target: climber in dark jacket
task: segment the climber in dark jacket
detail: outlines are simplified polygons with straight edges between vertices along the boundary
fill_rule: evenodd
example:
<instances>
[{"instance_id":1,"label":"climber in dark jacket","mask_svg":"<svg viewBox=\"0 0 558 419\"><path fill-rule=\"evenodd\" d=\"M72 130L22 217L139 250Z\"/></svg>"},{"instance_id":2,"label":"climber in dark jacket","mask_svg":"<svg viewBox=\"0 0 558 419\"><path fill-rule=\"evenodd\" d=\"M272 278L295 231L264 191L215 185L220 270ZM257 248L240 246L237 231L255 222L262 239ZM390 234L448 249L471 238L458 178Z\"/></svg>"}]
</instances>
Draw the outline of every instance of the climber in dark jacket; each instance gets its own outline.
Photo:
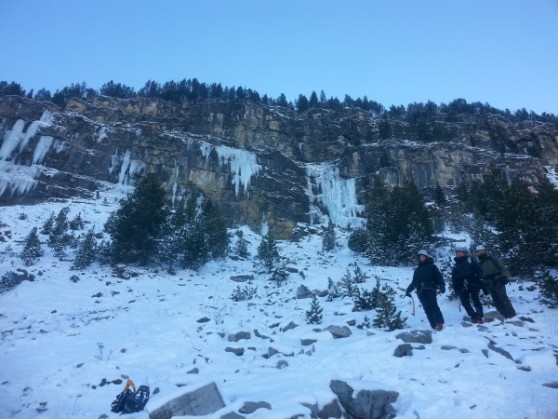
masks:
<instances>
[{"instance_id":1,"label":"climber in dark jacket","mask_svg":"<svg viewBox=\"0 0 558 419\"><path fill-rule=\"evenodd\" d=\"M407 287L406 296L411 296L411 292L416 288L418 297L424 310L428 320L432 328L439 331L443 329L444 319L437 302L437 292L445 293L445 285L442 274L434 263L432 259L424 249L418 252L419 263L414 272L411 284Z\"/></svg>"},{"instance_id":2,"label":"climber in dark jacket","mask_svg":"<svg viewBox=\"0 0 558 419\"><path fill-rule=\"evenodd\" d=\"M481 279L482 273L482 269L478 262L474 259L469 257L468 250L464 247L458 247L454 250L456 255L454 259L455 263L452 270L452 285L455 292L473 323L483 324L483 308L479 296L481 288L485 294L489 294ZM474 309L471 305L470 301L472 298Z\"/></svg>"},{"instance_id":3,"label":"climber in dark jacket","mask_svg":"<svg viewBox=\"0 0 558 419\"><path fill-rule=\"evenodd\" d=\"M489 291L497 311L506 319L514 317L516 314L515 310L511 303L507 294L505 285L509 282L510 275L507 269L499 259L489 254L488 253L484 245L478 245L476 248L482 271L482 277L488 286Z\"/></svg>"}]
</instances>

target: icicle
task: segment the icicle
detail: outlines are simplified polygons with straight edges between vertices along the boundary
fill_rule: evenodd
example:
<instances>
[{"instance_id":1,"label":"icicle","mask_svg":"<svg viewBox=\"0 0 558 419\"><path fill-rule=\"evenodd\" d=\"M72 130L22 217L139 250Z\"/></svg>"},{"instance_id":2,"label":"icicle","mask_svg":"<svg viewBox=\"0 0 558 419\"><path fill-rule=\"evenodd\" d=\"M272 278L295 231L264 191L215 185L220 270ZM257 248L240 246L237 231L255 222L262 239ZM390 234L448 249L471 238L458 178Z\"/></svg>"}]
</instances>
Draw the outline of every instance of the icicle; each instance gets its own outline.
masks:
<instances>
[{"instance_id":1,"label":"icicle","mask_svg":"<svg viewBox=\"0 0 558 419\"><path fill-rule=\"evenodd\" d=\"M53 137L49 136L41 136L35 148L33 155L33 164L40 164L43 160L47 153L50 149L53 143Z\"/></svg>"},{"instance_id":2,"label":"icicle","mask_svg":"<svg viewBox=\"0 0 558 419\"><path fill-rule=\"evenodd\" d=\"M20 119L15 122L11 130L6 132L2 146L0 148L0 160L8 160L10 157L13 151L19 145L23 138L23 130L25 125L24 121Z\"/></svg>"},{"instance_id":3,"label":"icicle","mask_svg":"<svg viewBox=\"0 0 558 419\"><path fill-rule=\"evenodd\" d=\"M119 183L123 185L129 185L132 176L142 172L144 168L144 164L136 160L131 159L131 153L128 149L124 154L122 160L121 169L119 175Z\"/></svg>"},{"instance_id":4,"label":"icicle","mask_svg":"<svg viewBox=\"0 0 558 419\"><path fill-rule=\"evenodd\" d=\"M256 174L261 170L261 166L257 164L257 158L254 154L245 150L238 149L225 146L213 146L205 142L201 142L200 147L203 155L207 160L212 150L216 150L219 160L221 166L228 164L230 168L230 172L232 176L232 180L235 190L235 195L238 196L241 186L246 195L248 192L248 187L252 176Z\"/></svg>"}]
</instances>

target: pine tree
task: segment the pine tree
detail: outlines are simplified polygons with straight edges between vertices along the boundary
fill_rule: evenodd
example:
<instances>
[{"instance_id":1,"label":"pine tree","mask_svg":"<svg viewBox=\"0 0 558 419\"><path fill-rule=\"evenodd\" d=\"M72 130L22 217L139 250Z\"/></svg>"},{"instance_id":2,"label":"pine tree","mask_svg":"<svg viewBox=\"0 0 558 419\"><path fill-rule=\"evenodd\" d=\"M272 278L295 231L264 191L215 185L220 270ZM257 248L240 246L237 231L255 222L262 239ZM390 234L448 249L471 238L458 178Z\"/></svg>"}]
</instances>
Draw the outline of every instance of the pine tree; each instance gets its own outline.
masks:
<instances>
[{"instance_id":1,"label":"pine tree","mask_svg":"<svg viewBox=\"0 0 558 419\"><path fill-rule=\"evenodd\" d=\"M437 205L441 206L445 205L447 201L443 190L439 184L440 183L436 183L435 195L434 199Z\"/></svg>"},{"instance_id":2,"label":"pine tree","mask_svg":"<svg viewBox=\"0 0 558 419\"><path fill-rule=\"evenodd\" d=\"M280 259L280 255L277 246L276 242L273 238L271 229L262 239L257 251L257 258L261 263L268 273L272 273L279 263Z\"/></svg>"},{"instance_id":3,"label":"pine tree","mask_svg":"<svg viewBox=\"0 0 558 419\"><path fill-rule=\"evenodd\" d=\"M76 269L78 270L83 269L91 265L95 259L95 255L97 247L94 235L93 229L90 229L86 234L84 238L78 245L76 256L71 269Z\"/></svg>"},{"instance_id":4,"label":"pine tree","mask_svg":"<svg viewBox=\"0 0 558 419\"><path fill-rule=\"evenodd\" d=\"M334 249L336 245L336 238L334 225L330 219L328 225L325 230L322 243L322 251L327 252L334 250Z\"/></svg>"},{"instance_id":5,"label":"pine tree","mask_svg":"<svg viewBox=\"0 0 558 419\"><path fill-rule=\"evenodd\" d=\"M228 233L226 220L217 206L213 204L211 200L208 199L202 206L202 211L200 217L200 226L207 244L209 259L214 259L222 257L226 254L229 244L230 238Z\"/></svg>"},{"instance_id":6,"label":"pine tree","mask_svg":"<svg viewBox=\"0 0 558 419\"><path fill-rule=\"evenodd\" d=\"M244 237L243 231L239 230L234 234L238 237L237 238L236 243L234 249L235 254L242 258L246 258L249 257L248 244L248 242Z\"/></svg>"},{"instance_id":7,"label":"pine tree","mask_svg":"<svg viewBox=\"0 0 558 419\"><path fill-rule=\"evenodd\" d=\"M364 311L373 310L378 307L378 303L382 295L379 278L377 278L376 283L374 287L371 291L362 290L357 293L353 299L354 303L353 311Z\"/></svg>"},{"instance_id":8,"label":"pine tree","mask_svg":"<svg viewBox=\"0 0 558 419\"><path fill-rule=\"evenodd\" d=\"M381 181L375 180L370 196L370 200L367 206L367 222L368 248L366 252L373 263L391 265L410 261L417 249L423 247L432 240L433 228L428 210L424 204L422 197L414 182L409 180L401 187L396 187L389 192Z\"/></svg>"},{"instance_id":9,"label":"pine tree","mask_svg":"<svg viewBox=\"0 0 558 419\"><path fill-rule=\"evenodd\" d=\"M84 222L82 218L81 219L81 214L79 214L67 224L71 230L80 230L84 228Z\"/></svg>"},{"instance_id":10,"label":"pine tree","mask_svg":"<svg viewBox=\"0 0 558 419\"><path fill-rule=\"evenodd\" d=\"M41 232L41 234L49 235L54 225L55 219L55 217L54 213L51 213L49 217L45 222L42 227Z\"/></svg>"},{"instance_id":11,"label":"pine tree","mask_svg":"<svg viewBox=\"0 0 558 419\"><path fill-rule=\"evenodd\" d=\"M558 277L552 275L547 268L543 273L538 275L537 281L540 287L541 293L542 296L550 299L550 303L554 304L558 303Z\"/></svg>"},{"instance_id":12,"label":"pine tree","mask_svg":"<svg viewBox=\"0 0 558 419\"><path fill-rule=\"evenodd\" d=\"M334 283L332 279L328 277L328 301L333 301L334 298L337 298L342 296L342 294L339 290L338 284Z\"/></svg>"},{"instance_id":13,"label":"pine tree","mask_svg":"<svg viewBox=\"0 0 558 419\"><path fill-rule=\"evenodd\" d=\"M24 248L20 255L26 266L32 265L36 259L40 258L44 253L41 247L41 243L37 232L37 228L35 226L28 235L25 240Z\"/></svg>"},{"instance_id":14,"label":"pine tree","mask_svg":"<svg viewBox=\"0 0 558 419\"><path fill-rule=\"evenodd\" d=\"M196 219L181 228L177 233L176 243L179 247L178 254L178 260L183 268L188 268L197 269L205 264L210 258L210 253L209 244L204 233L199 219Z\"/></svg>"},{"instance_id":15,"label":"pine tree","mask_svg":"<svg viewBox=\"0 0 558 419\"><path fill-rule=\"evenodd\" d=\"M394 302L395 290L386 284L382 288L378 301L378 305L376 309L377 314L373 321L373 326L377 328L386 329L390 331L403 328L407 319L401 317L401 311L397 311L397 308Z\"/></svg>"},{"instance_id":16,"label":"pine tree","mask_svg":"<svg viewBox=\"0 0 558 419\"><path fill-rule=\"evenodd\" d=\"M310 309L306 313L306 324L321 324L323 319L323 310L320 306L316 295L314 295L311 302Z\"/></svg>"},{"instance_id":17,"label":"pine tree","mask_svg":"<svg viewBox=\"0 0 558 419\"><path fill-rule=\"evenodd\" d=\"M358 284L361 284L365 282L368 278L368 277L356 262L353 263L348 266L353 266L353 274L354 282Z\"/></svg>"},{"instance_id":18,"label":"pine tree","mask_svg":"<svg viewBox=\"0 0 558 419\"><path fill-rule=\"evenodd\" d=\"M359 294L359 289L354 278L347 267L346 273L341 280L338 285L342 296L354 297Z\"/></svg>"},{"instance_id":19,"label":"pine tree","mask_svg":"<svg viewBox=\"0 0 558 419\"><path fill-rule=\"evenodd\" d=\"M114 262L120 262L129 263L138 262L142 265L146 265L156 253L158 241L160 239L168 211L166 206L165 193L154 174L149 174L141 180L132 194L121 202L120 208L110 216L105 226L105 230L110 236L112 240L112 255Z\"/></svg>"},{"instance_id":20,"label":"pine tree","mask_svg":"<svg viewBox=\"0 0 558 419\"><path fill-rule=\"evenodd\" d=\"M456 193L457 197L460 201L465 203L468 202L469 198L469 193L465 184L463 182L458 185Z\"/></svg>"},{"instance_id":21,"label":"pine tree","mask_svg":"<svg viewBox=\"0 0 558 419\"><path fill-rule=\"evenodd\" d=\"M66 247L72 243L73 236L67 233L69 227L68 214L70 210L69 207L64 207L59 212L55 219L52 227L49 232L49 237L47 242L48 246L52 248L56 256L62 258L65 254Z\"/></svg>"}]
</instances>

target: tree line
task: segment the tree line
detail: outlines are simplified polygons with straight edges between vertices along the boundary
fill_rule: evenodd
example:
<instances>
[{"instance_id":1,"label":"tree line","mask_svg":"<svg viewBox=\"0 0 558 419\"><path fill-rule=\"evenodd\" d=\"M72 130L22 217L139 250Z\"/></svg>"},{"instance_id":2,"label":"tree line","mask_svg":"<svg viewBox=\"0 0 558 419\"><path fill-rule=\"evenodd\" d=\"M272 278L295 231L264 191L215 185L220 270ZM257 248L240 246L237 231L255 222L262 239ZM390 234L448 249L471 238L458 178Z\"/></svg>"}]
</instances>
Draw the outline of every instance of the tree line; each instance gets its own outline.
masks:
<instances>
[{"instance_id":1,"label":"tree line","mask_svg":"<svg viewBox=\"0 0 558 419\"><path fill-rule=\"evenodd\" d=\"M508 184L504 171L493 167L485 181L457 187L450 196L446 196L440 186L424 195L411 180L390 188L378 179L374 180L365 207L366 226L352 231L348 243L349 249L366 256L374 265L391 266L408 265L415 262L417 249L426 249L435 256L437 247L450 245L444 231L467 232L475 245L483 243L496 255L503 258L512 273L535 278L539 283L544 295L558 301L558 278L550 271L558 269L558 192L550 182L542 179L537 189L518 179ZM132 194L120 201L120 205L109 217L103 228L111 240L98 242L100 236L91 228L77 239L72 232L82 230L86 224L79 214L72 219L68 218L69 208L64 208L56 215L52 213L40 230L35 226L27 236L20 257L29 266L43 255L42 243L46 243L61 260L66 258L68 248L74 249L73 269L84 269L96 261L113 265L117 264L160 265L172 270L179 268L197 269L211 260L219 259L231 251L239 257L248 258L247 242L239 230L233 249L225 220L218 206L195 191L189 191L184 199L174 206L166 200L165 193L154 174L149 174L140 180ZM282 257L271 230L263 236L255 257L255 266L278 285L287 279L286 260ZM330 284L329 295L347 295L354 298L356 306L368 306L369 295L362 294L353 284L361 282L362 273L356 267L353 279ZM334 225L330 222L322 231L323 243L322 252L331 252L337 249ZM237 299L245 298L251 292L239 290ZM39 235L47 235L43 242Z\"/></svg>"},{"instance_id":2,"label":"tree line","mask_svg":"<svg viewBox=\"0 0 558 419\"><path fill-rule=\"evenodd\" d=\"M352 232L348 244L352 250L366 255L372 263L382 265L404 265L414 261L416 252L420 248L430 249L434 255L436 246L445 245L442 233L444 229L468 232L476 244L485 244L496 254L504 258L513 274L532 275L550 268L558 269L558 191L547 179L542 179L536 189L518 178L509 183L503 171L494 167L482 182L473 182L468 188L464 183L457 187L452 196L447 197L439 185L427 197L420 192L412 180L408 180L401 186L390 188L376 178L371 188L365 210L366 226Z\"/></svg>"},{"instance_id":3,"label":"tree line","mask_svg":"<svg viewBox=\"0 0 558 419\"><path fill-rule=\"evenodd\" d=\"M176 102L193 101L215 99L228 101L241 100L249 100L267 105L285 107L295 112L302 113L312 109L338 110L344 108L360 108L377 117L383 117L383 130L384 136L389 129L389 120L394 119L408 122L419 137L424 139L444 137L445 132L435 132L442 128L434 122L441 120L448 122L456 122L467 116L478 118L489 114L502 116L512 122L531 121L558 124L558 116L544 112L540 115L524 108L512 112L508 109L500 110L491 106L487 103L476 102L470 103L460 97L447 104L437 104L431 101L424 103L414 103L386 108L381 104L366 97L356 99L346 94L342 99L327 96L323 90L318 94L313 90L309 96L300 93L294 101L289 101L283 92L276 98L263 95L252 89L243 87L226 87L219 83L204 83L194 79L173 80L162 83L151 80L147 81L143 87L138 90L124 84L110 81L102 85L99 90L88 88L85 82L71 84L52 93L43 87L36 92L32 89L28 92L17 82L0 81L0 95L15 95L37 100L50 101L62 107L66 105L67 98L76 98L88 100L100 95L124 99L141 98L156 98Z\"/></svg>"}]
</instances>

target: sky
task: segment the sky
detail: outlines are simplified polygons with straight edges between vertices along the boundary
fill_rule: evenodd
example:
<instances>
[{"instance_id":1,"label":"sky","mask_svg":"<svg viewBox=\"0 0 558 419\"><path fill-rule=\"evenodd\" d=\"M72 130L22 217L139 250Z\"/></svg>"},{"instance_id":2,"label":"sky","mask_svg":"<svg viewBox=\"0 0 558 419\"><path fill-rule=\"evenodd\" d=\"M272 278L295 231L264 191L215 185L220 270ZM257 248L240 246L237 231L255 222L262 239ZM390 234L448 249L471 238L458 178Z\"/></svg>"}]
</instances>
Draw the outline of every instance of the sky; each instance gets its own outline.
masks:
<instances>
[{"instance_id":1,"label":"sky","mask_svg":"<svg viewBox=\"0 0 558 419\"><path fill-rule=\"evenodd\" d=\"M332 380L343 380L356 390L394 390L400 394L393 404L398 419L460 419L509 418L554 419L558 416L557 393L558 310L542 304L537 285L518 276L506 288L518 315L504 322L484 296L485 324L472 325L456 301L443 294L437 297L446 322L442 332L432 331L432 343L412 343L412 356L394 357L395 349L404 342L398 336L401 332L431 331L417 297L414 315L411 300L402 296L412 277L412 267L376 267L347 249L347 235L337 230L338 249L328 254L321 253L322 238L313 234L296 243L278 241L279 253L290 261L288 266L304 274L292 273L280 288L254 269L254 256L262 238L245 227L240 227L249 243L249 259L227 258L209 263L198 271L178 270L174 276L159 268L127 268L136 274L128 279L116 277L111 267L95 264L83 271L70 270L74 253L70 248L64 261L54 257L41 234L45 255L30 266L24 266L18 255L32 227L41 227L50 215L68 206L70 221L79 214L86 225L75 234L83 234L93 226L98 233L116 203L130 189L117 185L103 190L97 200L82 199L28 206L0 206L0 279L8 272L26 270L35 279L0 292L0 418L14 419L118 418L109 407L121 389L126 378L149 386L152 394L145 411L127 416L131 419L148 419L148 413L174 397L214 382L226 407L200 418L215 419L240 410L246 402L266 402L270 405L245 416L250 419L310 418L310 410L301 403L322 407L336 398L329 386ZM378 280L396 290L393 302L406 320L404 329L390 332L372 327L356 327L373 321L375 311L354 312L351 298L317 298L323 314L322 324L307 324L306 317L312 299L296 297L299 285L312 290L327 290L329 278L336 282L353 271L355 262L367 277L361 288L370 290ZM256 288L253 299L235 302L230 298L237 289ZM334 339L328 326L349 327L350 336ZM441 267L451 256L451 248L440 248L435 262ZM445 231L449 239L471 241L464 233ZM232 276L253 275L252 283L233 281ZM250 337L236 341L228 337L246 331ZM230 350L244 350L239 356Z\"/></svg>"},{"instance_id":2,"label":"sky","mask_svg":"<svg viewBox=\"0 0 558 419\"><path fill-rule=\"evenodd\" d=\"M224 86L249 88L273 98L283 93L294 102L301 93L309 97L312 91L343 100L346 94L354 99L366 97L387 107L431 101L439 104L462 98L469 102L487 103L496 108L558 114L558 0L552 0L372 0L268 0L159 0L0 0L0 80L18 82L25 90L45 88L53 92L74 83L85 83L96 90L111 80L139 90L149 79L161 83L195 78L204 83L220 83Z\"/></svg>"}]
</instances>

